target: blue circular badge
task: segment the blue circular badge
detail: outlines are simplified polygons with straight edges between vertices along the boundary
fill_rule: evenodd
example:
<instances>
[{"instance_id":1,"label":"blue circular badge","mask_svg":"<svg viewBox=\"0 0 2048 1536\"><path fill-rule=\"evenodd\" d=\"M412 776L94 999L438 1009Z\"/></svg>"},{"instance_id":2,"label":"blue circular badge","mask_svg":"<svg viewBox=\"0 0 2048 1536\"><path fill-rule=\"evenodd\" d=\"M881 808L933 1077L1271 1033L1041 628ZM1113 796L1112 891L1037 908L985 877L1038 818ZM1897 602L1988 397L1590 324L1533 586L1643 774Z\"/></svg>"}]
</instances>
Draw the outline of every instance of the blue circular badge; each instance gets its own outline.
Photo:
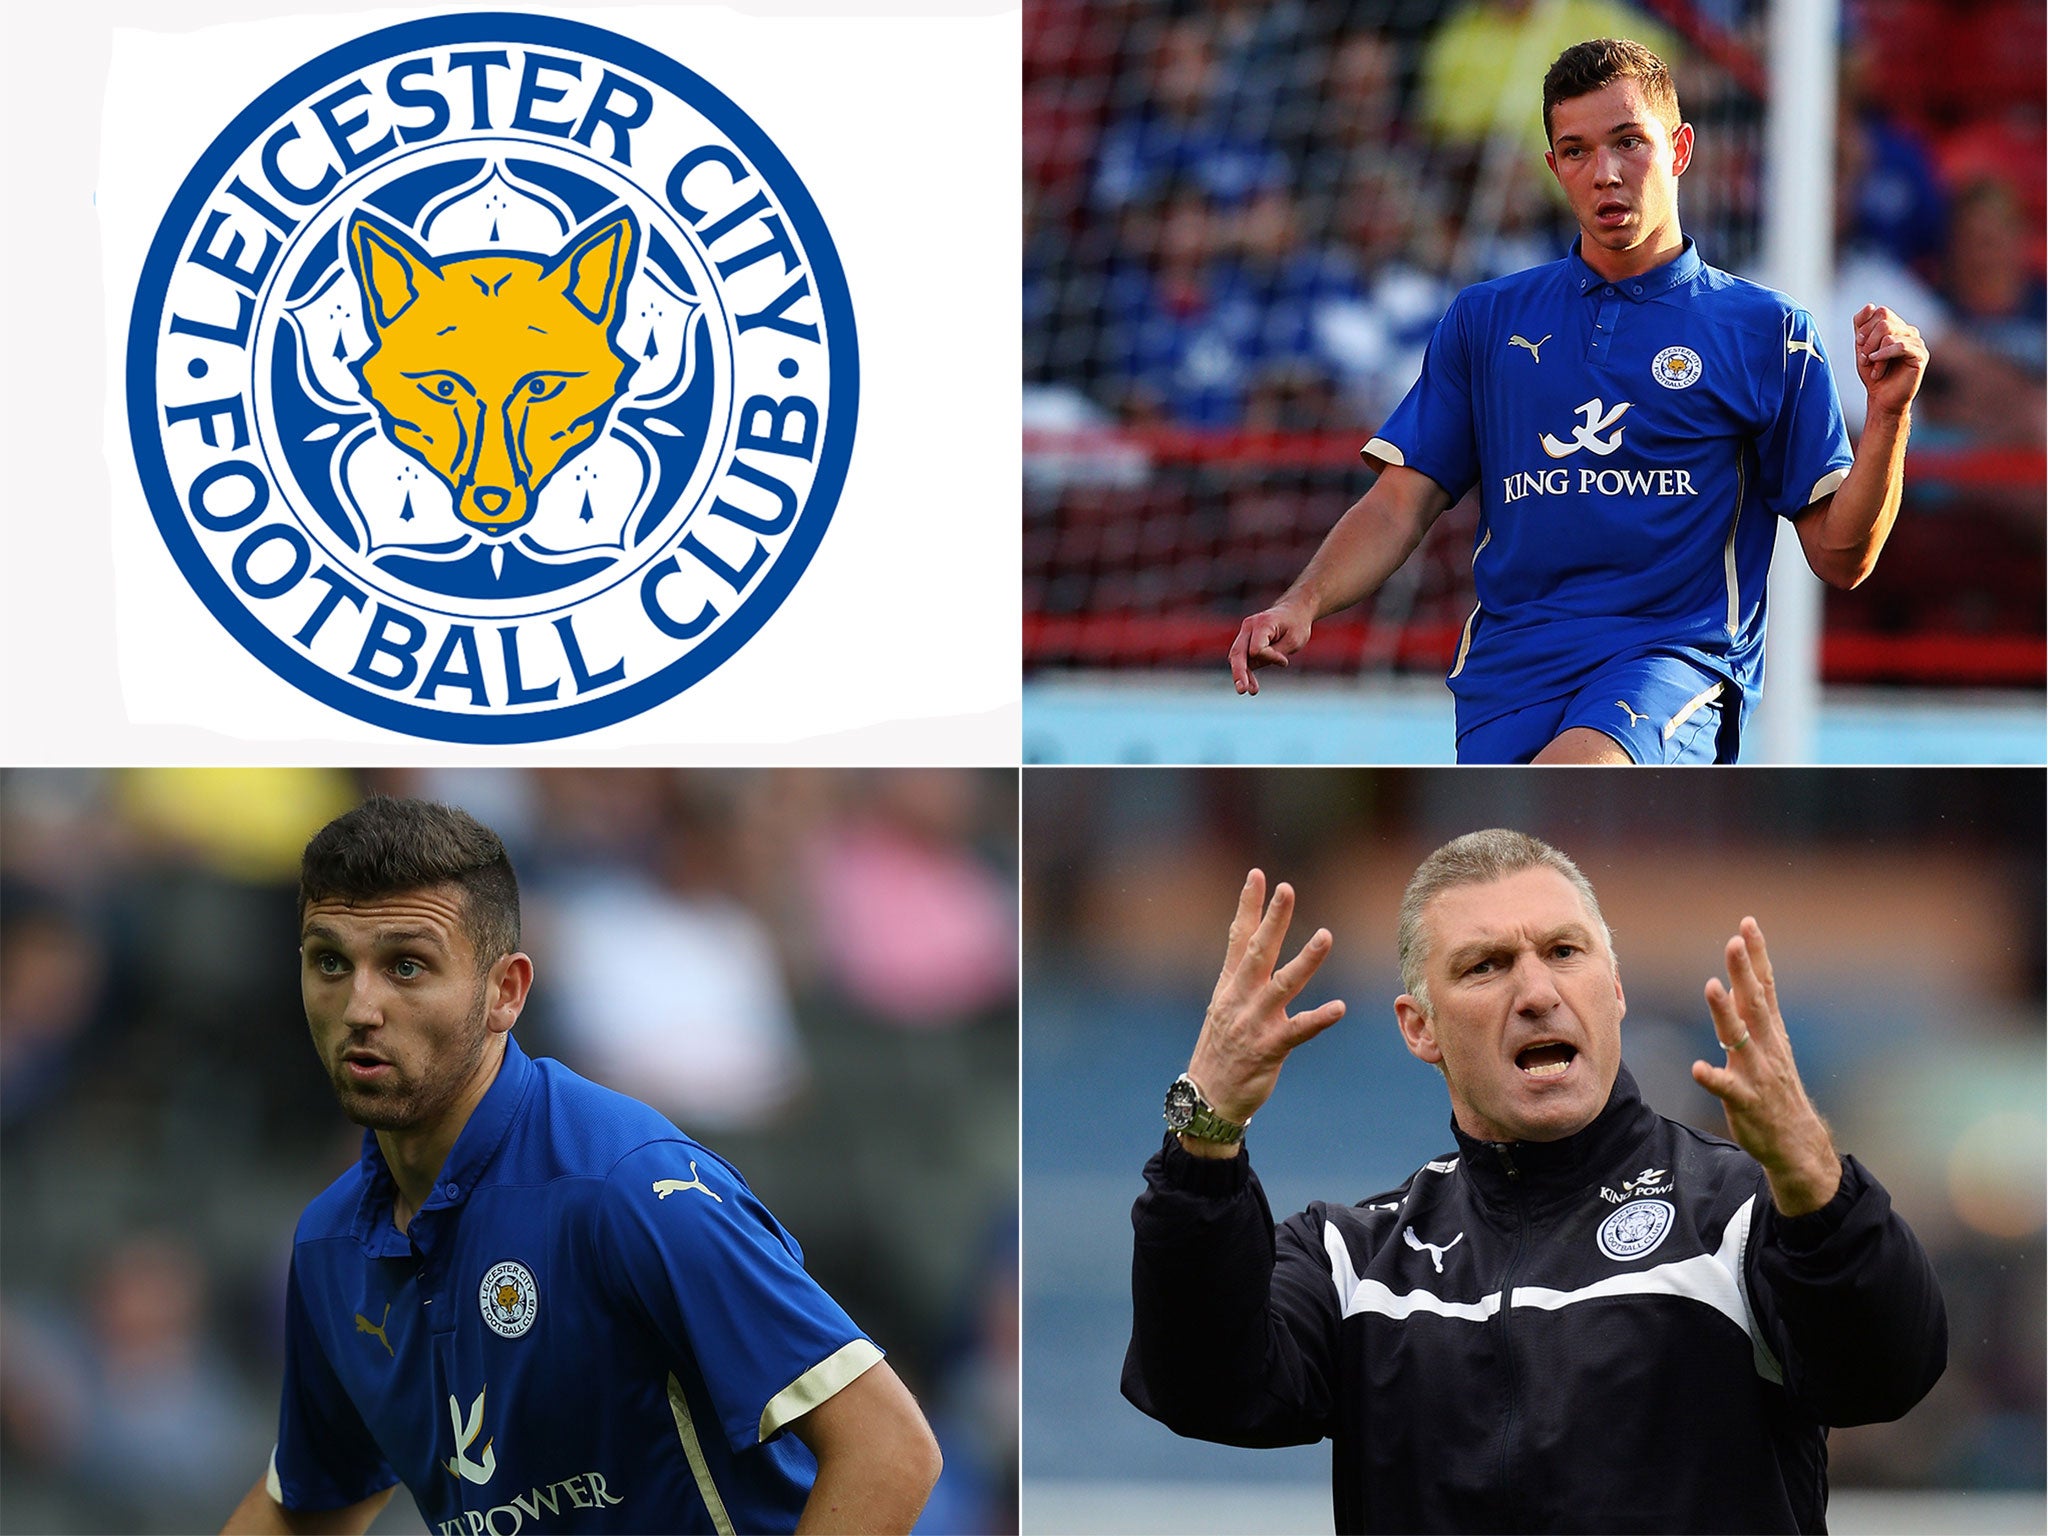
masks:
<instances>
[{"instance_id":1,"label":"blue circular badge","mask_svg":"<svg viewBox=\"0 0 2048 1536\"><path fill-rule=\"evenodd\" d=\"M796 172L742 110L689 68L616 33L543 16L482 13L414 21L366 35L315 58L266 91L217 138L181 186L152 243L133 308L126 370L131 442L152 514L180 570L218 620L271 670L311 696L378 726L437 740L507 743L556 739L626 720L676 695L729 658L776 611L815 553L843 488L856 422L858 364L851 302L832 238Z\"/></svg>"}]
</instances>

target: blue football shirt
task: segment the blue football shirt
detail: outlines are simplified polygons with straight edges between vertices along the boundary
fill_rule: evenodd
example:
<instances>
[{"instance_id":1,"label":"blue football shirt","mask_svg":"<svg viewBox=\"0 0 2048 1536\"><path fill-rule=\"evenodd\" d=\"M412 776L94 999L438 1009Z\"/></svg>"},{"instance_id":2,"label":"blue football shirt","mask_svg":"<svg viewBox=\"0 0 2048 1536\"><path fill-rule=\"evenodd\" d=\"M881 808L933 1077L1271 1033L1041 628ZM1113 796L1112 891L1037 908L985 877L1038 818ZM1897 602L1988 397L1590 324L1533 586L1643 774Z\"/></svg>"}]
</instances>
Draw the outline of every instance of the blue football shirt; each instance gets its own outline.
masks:
<instances>
[{"instance_id":1,"label":"blue football shirt","mask_svg":"<svg viewBox=\"0 0 2048 1536\"><path fill-rule=\"evenodd\" d=\"M432 1195L401 1235L392 1223L394 1183L371 1132L359 1163L310 1204L298 1225L288 1289L285 1384L268 1491L288 1509L337 1508L404 1481L432 1531L448 1536L503 1536L540 1531L775 1531L794 1527L815 1475L815 1458L784 1426L858 1377L882 1356L803 1269L799 1247L729 1166L644 1105L591 1083L551 1060L531 1060L508 1035L504 1064L451 1151Z\"/></svg>"},{"instance_id":2,"label":"blue football shirt","mask_svg":"<svg viewBox=\"0 0 2048 1536\"><path fill-rule=\"evenodd\" d=\"M1814 319L1787 297L1704 264L1688 236L1680 255L1656 270L1610 284L1582 260L1576 244L1566 259L1463 290L1434 332L1419 380L1362 452L1370 463L1405 465L1430 477L1456 501L1477 484L1482 508L1472 563L1478 603L1464 628L1448 681L1457 698L1461 732L1528 705L1578 692L1604 665L1652 651L1679 653L1740 687L1745 719L1761 691L1767 574L1779 518L1794 518L1839 487L1854 459Z\"/></svg>"}]
</instances>

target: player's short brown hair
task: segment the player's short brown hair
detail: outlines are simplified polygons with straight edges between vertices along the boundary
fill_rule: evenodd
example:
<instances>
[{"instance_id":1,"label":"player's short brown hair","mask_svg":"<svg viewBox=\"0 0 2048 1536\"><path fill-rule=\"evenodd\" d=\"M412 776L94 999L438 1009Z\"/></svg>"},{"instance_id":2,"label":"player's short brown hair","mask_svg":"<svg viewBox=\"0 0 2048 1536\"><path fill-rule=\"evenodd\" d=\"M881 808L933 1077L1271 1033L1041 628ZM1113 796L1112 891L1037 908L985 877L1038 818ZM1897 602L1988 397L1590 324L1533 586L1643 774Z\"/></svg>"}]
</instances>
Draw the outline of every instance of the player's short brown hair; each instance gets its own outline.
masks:
<instances>
[{"instance_id":1,"label":"player's short brown hair","mask_svg":"<svg viewBox=\"0 0 2048 1536\"><path fill-rule=\"evenodd\" d=\"M422 800L374 796L317 832L303 851L299 892L300 917L315 902L329 900L359 903L445 885L456 885L462 893L464 924L481 970L520 946L520 916L517 880L505 847L496 833L458 808Z\"/></svg>"},{"instance_id":2,"label":"player's short brown hair","mask_svg":"<svg viewBox=\"0 0 2048 1536\"><path fill-rule=\"evenodd\" d=\"M1592 920L1612 953L1612 939L1590 882L1567 855L1537 838L1511 829L1489 829L1463 835L1437 849L1415 870L1404 892L1398 917L1397 946L1403 987L1427 1016L1433 1016L1427 989L1428 942L1422 919L1428 903L1447 889L1468 884L1489 883L1531 868L1547 868L1564 877L1579 893Z\"/></svg>"},{"instance_id":3,"label":"player's short brown hair","mask_svg":"<svg viewBox=\"0 0 2048 1536\"><path fill-rule=\"evenodd\" d=\"M1651 109L1674 135L1681 119L1675 84L1667 64L1648 48L1632 40L1607 38L1578 43L1561 52L1544 78L1542 103L1546 142L1554 142L1553 109L1557 104L1600 89L1618 79L1630 78L1639 81Z\"/></svg>"}]
</instances>

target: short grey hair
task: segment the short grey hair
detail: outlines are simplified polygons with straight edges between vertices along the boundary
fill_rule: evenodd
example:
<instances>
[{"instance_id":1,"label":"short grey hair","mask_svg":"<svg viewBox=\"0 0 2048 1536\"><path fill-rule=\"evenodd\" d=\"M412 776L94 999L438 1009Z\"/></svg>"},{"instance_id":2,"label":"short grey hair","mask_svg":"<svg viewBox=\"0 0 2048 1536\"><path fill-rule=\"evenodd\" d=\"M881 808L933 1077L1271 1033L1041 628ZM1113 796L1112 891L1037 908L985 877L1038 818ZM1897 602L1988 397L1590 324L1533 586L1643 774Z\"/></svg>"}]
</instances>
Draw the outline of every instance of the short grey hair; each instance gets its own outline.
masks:
<instances>
[{"instance_id":1,"label":"short grey hair","mask_svg":"<svg viewBox=\"0 0 2048 1536\"><path fill-rule=\"evenodd\" d=\"M1462 885L1488 883L1530 869L1549 868L1565 878L1577 890L1612 955L1613 940L1590 882L1567 855L1538 839L1516 830L1495 828L1466 834L1438 848L1415 870L1403 894L1398 921L1397 940L1402 983L1426 1017L1434 1017L1427 989L1428 946L1422 917L1428 904L1441 893Z\"/></svg>"}]
</instances>

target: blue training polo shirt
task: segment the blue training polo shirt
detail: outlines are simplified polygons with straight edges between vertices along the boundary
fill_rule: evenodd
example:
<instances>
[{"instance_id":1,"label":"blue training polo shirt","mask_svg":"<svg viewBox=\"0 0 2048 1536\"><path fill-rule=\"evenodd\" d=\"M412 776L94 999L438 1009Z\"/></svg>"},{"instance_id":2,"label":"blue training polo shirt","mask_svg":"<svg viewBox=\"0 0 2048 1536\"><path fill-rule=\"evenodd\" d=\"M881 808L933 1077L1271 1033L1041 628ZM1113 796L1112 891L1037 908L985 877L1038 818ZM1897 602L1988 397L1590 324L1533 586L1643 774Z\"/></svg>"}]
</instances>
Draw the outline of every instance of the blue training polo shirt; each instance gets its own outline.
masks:
<instances>
[{"instance_id":1,"label":"blue training polo shirt","mask_svg":"<svg viewBox=\"0 0 2048 1536\"><path fill-rule=\"evenodd\" d=\"M643 1104L593 1084L551 1060L532 1061L508 1035L503 1067L459 1136L431 1196L401 1235L392 1224L394 1181L370 1131L359 1163L310 1204L298 1225L288 1291L285 1383L268 1491L288 1509L337 1508L404 1481L431 1530L445 1536L501 1536L550 1531L775 1531L794 1527L816 1472L812 1454L783 1427L870 1368L882 1354L804 1271L798 1246L728 1165Z\"/></svg>"},{"instance_id":2,"label":"blue training polo shirt","mask_svg":"<svg viewBox=\"0 0 2048 1536\"><path fill-rule=\"evenodd\" d=\"M1462 731L1517 709L1577 692L1604 665L1651 651L1678 653L1740 686L1745 719L1761 691L1767 574L1780 517L1792 518L1839 487L1854 459L1819 333L1811 315L1787 297L1702 263L1689 236L1680 254L1659 269L1610 284L1573 251L1563 260L1463 290L1437 326L1418 381L1364 450L1368 463L1405 465L1430 477L1456 501L1477 484L1482 505L1472 565L1479 603L1466 623L1449 679Z\"/></svg>"}]
</instances>

